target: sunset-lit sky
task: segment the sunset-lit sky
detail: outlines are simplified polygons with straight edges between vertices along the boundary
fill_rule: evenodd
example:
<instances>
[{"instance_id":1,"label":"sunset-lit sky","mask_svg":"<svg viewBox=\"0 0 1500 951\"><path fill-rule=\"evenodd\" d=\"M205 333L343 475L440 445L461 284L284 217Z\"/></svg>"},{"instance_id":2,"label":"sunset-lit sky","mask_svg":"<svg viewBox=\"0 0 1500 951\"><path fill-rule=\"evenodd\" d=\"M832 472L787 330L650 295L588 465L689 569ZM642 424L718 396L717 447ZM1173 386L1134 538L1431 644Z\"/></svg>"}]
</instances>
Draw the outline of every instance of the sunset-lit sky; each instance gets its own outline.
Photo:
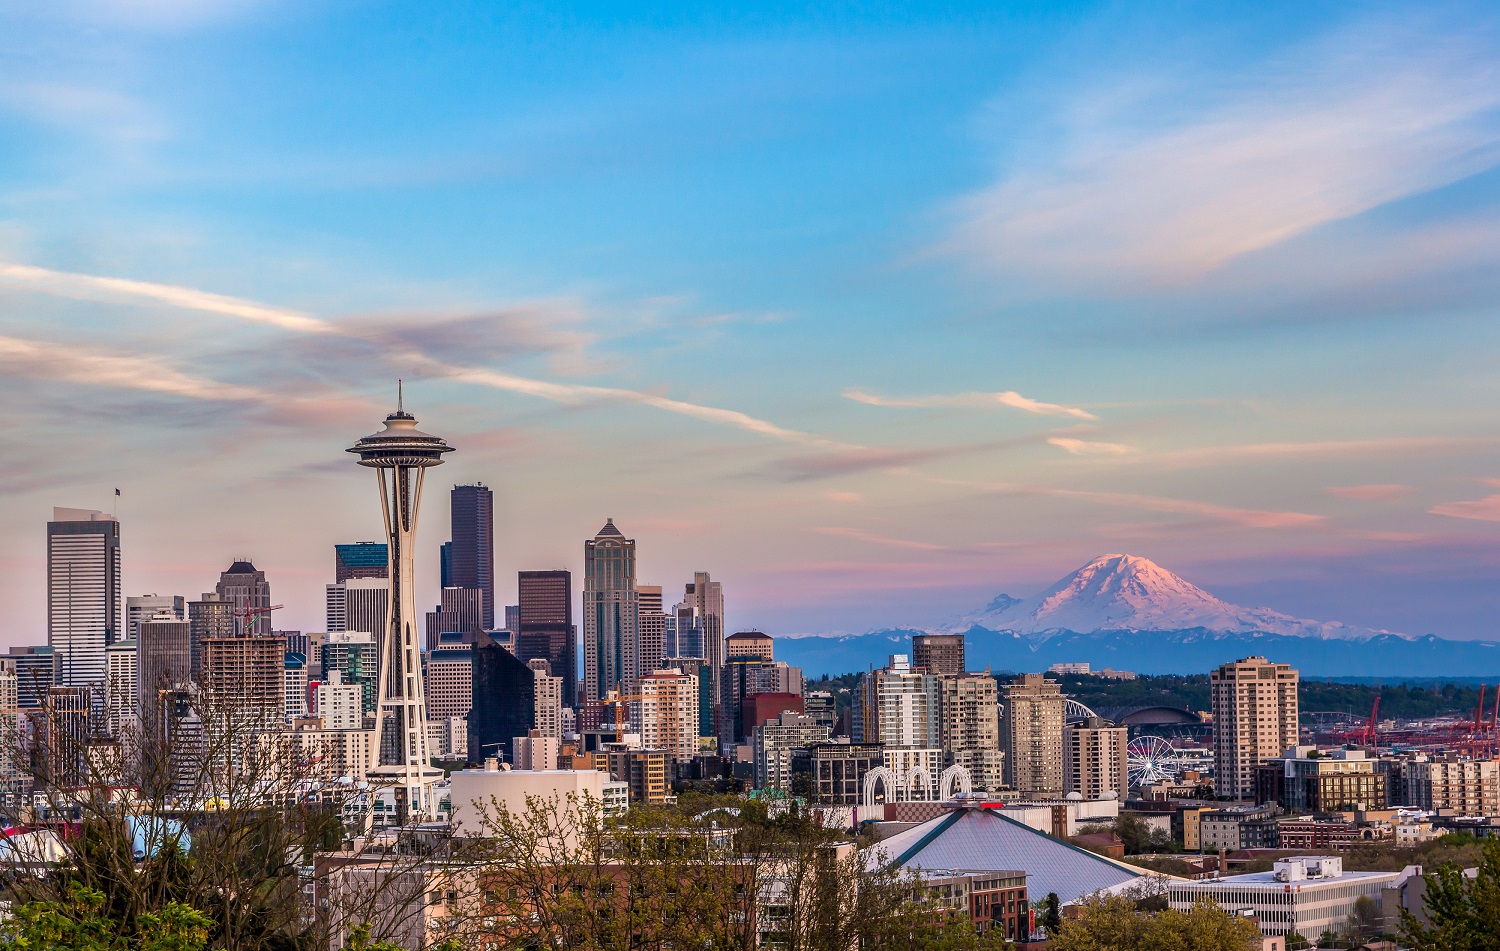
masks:
<instances>
[{"instance_id":1,"label":"sunset-lit sky","mask_svg":"<svg viewBox=\"0 0 1500 951\"><path fill-rule=\"evenodd\" d=\"M446 486L479 479L496 489L498 600L513 600L516 568L582 567L582 542L610 517L640 544L640 580L677 592L696 568L723 580L730 624L782 634L939 623L1003 592L1028 595L1104 551L1144 555L1230 601L1408 633L1500 637L1500 24L1492 4L1260 4L698 5L0 0L0 644L45 642L44 525L54 505L108 509L119 486L127 593L199 594L235 556L269 571L280 628L320 629L333 545L379 535L375 480L342 451L393 408L397 376L421 425L459 447L428 484L421 600L436 600L436 546L448 535Z\"/></svg>"}]
</instances>

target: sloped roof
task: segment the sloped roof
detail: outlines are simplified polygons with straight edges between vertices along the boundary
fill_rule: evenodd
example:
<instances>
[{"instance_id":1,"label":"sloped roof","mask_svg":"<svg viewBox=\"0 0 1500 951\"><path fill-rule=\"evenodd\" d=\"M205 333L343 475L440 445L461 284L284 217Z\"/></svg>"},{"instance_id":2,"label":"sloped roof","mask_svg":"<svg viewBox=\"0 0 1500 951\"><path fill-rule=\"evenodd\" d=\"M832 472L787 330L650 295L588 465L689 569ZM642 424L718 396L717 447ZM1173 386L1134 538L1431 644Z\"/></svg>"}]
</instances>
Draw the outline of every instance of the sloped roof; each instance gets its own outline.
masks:
<instances>
[{"instance_id":1,"label":"sloped roof","mask_svg":"<svg viewBox=\"0 0 1500 951\"><path fill-rule=\"evenodd\" d=\"M231 564L225 574L254 574L257 570L252 563L246 560L237 560Z\"/></svg>"},{"instance_id":2,"label":"sloped roof","mask_svg":"<svg viewBox=\"0 0 1500 951\"><path fill-rule=\"evenodd\" d=\"M623 537L623 533L615 526L611 518L607 518L606 524L602 527L596 535L596 537L610 536L619 537Z\"/></svg>"},{"instance_id":3,"label":"sloped roof","mask_svg":"<svg viewBox=\"0 0 1500 951\"><path fill-rule=\"evenodd\" d=\"M869 852L881 854L876 860L902 868L934 870L1024 870L1028 877L1028 892L1034 902L1053 892L1066 904L1099 891L1128 883L1148 873L1078 848L1010 818L991 808L960 808L902 832L873 846Z\"/></svg>"}]
</instances>

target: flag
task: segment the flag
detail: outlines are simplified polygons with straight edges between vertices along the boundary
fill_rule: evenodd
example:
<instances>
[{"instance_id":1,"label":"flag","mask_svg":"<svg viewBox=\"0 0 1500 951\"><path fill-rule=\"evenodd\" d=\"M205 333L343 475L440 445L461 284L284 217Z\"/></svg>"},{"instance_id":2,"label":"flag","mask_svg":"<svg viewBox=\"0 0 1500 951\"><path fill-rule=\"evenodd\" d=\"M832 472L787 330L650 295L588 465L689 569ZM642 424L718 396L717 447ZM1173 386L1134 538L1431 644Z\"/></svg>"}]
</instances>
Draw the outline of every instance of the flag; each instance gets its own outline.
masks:
<instances>
[{"instance_id":1,"label":"flag","mask_svg":"<svg viewBox=\"0 0 1500 951\"><path fill-rule=\"evenodd\" d=\"M118 487L114 489L114 494L117 498L121 496L121 491Z\"/></svg>"}]
</instances>

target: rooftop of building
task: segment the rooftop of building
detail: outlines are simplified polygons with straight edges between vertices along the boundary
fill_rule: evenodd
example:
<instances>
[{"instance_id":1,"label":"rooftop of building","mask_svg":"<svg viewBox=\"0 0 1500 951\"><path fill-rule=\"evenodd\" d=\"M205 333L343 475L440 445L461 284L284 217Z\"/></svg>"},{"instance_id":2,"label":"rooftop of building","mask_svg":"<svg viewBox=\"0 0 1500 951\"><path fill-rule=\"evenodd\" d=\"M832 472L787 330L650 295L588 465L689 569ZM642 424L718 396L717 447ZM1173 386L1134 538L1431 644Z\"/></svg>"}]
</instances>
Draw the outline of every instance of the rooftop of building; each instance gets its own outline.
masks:
<instances>
[{"instance_id":1,"label":"rooftop of building","mask_svg":"<svg viewBox=\"0 0 1500 951\"><path fill-rule=\"evenodd\" d=\"M759 631L740 631L730 635L725 639L730 641L737 640L754 640L771 639L771 636Z\"/></svg>"},{"instance_id":2,"label":"rooftop of building","mask_svg":"<svg viewBox=\"0 0 1500 951\"><path fill-rule=\"evenodd\" d=\"M607 518L605 525L596 533L596 537L603 537L607 536L614 537L624 537L622 532L615 526L611 518Z\"/></svg>"},{"instance_id":3,"label":"rooftop of building","mask_svg":"<svg viewBox=\"0 0 1500 951\"><path fill-rule=\"evenodd\" d=\"M337 559L347 567L375 567L386 566L388 557L386 543L370 542L359 542L357 543L335 545Z\"/></svg>"}]
</instances>

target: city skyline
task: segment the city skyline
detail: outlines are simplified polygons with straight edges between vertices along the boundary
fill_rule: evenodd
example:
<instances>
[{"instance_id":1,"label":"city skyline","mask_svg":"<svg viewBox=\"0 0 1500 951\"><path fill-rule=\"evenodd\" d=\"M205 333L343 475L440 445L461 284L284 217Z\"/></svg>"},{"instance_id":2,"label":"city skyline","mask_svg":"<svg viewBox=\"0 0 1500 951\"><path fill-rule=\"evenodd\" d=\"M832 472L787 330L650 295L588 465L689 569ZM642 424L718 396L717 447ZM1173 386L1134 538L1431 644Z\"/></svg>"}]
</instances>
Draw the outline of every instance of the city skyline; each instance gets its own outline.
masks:
<instances>
[{"instance_id":1,"label":"city skyline","mask_svg":"<svg viewBox=\"0 0 1500 951\"><path fill-rule=\"evenodd\" d=\"M1500 557L1500 421L1491 407L1500 115L1494 16L1458 3L1407 11L1344 6L1217 12L1164 7L910 11L867 17L819 13L583 14L563 25L523 9L491 22L434 16L427 28L450 57L430 57L404 40L411 23L324 6L158 4L145 12L88 2L49 10L0 9L0 120L14 149L0 163L0 391L12 420L0 473L0 586L7 646L46 641L46 522L53 506L109 510L119 487L123 593L198 596L237 558L254 562L286 603L275 628L321 629L330 545L380 537L365 498L330 453L388 408L398 375L463 455L441 481L494 489L496 602L514 603L516 570L583 568L579 544L609 516L641 543L638 579L670 591L704 568L729 586L729 628L798 634L940 623L1004 592L1023 597L1105 551L1146 556L1234 603L1413 634L1492 639ZM436 603L437 559L421 558L418 603ZM434 554L450 528L429 515L417 545Z\"/></svg>"}]
</instances>

